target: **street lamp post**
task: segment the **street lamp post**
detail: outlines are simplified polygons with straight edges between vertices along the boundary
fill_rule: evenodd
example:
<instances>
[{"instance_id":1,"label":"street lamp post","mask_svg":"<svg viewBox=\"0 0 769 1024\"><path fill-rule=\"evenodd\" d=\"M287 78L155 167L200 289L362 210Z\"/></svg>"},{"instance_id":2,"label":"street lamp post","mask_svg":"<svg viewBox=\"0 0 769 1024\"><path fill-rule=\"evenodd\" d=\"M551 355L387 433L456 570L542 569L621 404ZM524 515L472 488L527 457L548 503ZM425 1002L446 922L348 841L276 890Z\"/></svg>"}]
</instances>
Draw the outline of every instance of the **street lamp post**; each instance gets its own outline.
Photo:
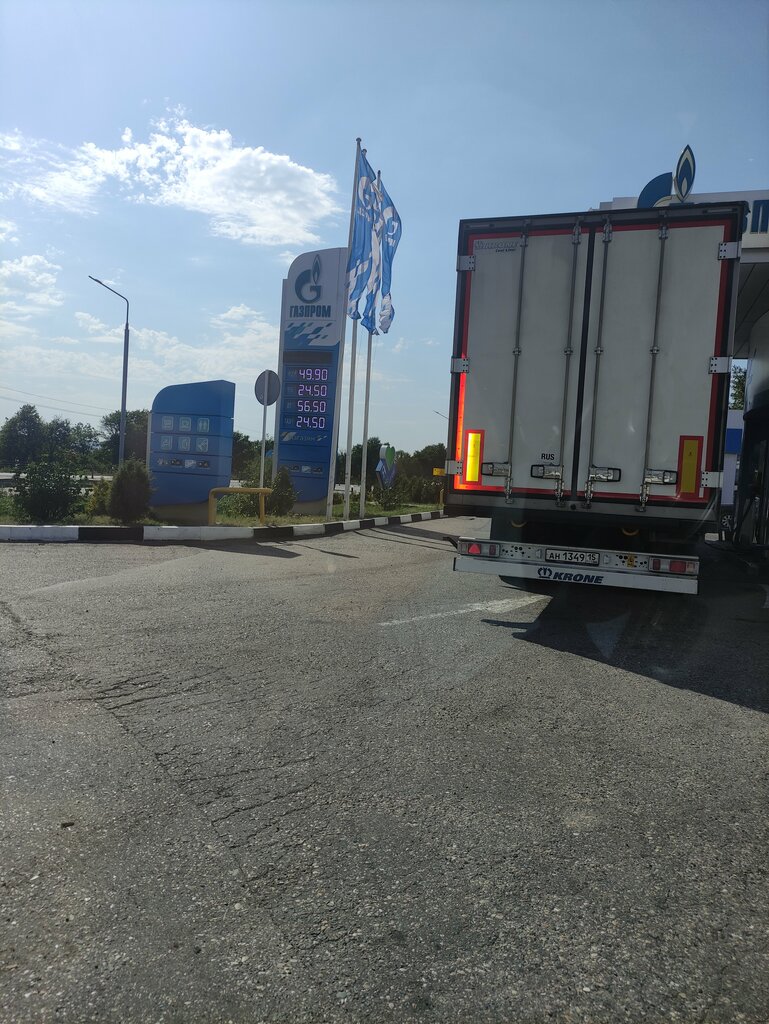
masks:
<instances>
[{"instance_id":1,"label":"street lamp post","mask_svg":"<svg viewBox=\"0 0 769 1024\"><path fill-rule=\"evenodd\" d=\"M88 275L90 279L104 287L122 299L126 302L126 318L124 330L124 339L121 406L119 434L119 443L118 466L123 464L125 453L126 415L127 379L129 343L129 300L124 296L92 275Z\"/></svg>"}]
</instances>

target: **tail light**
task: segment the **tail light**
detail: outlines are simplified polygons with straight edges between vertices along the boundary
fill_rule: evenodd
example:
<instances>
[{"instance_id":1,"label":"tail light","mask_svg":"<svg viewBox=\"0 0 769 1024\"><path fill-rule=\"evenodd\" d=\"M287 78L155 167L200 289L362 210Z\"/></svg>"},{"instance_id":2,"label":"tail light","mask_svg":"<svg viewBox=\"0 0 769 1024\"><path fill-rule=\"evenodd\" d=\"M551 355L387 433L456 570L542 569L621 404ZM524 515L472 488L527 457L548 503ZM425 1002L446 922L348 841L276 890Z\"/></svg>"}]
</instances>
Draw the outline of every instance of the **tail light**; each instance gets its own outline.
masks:
<instances>
[{"instance_id":1,"label":"tail light","mask_svg":"<svg viewBox=\"0 0 769 1024\"><path fill-rule=\"evenodd\" d=\"M673 558L662 558L656 556L649 559L649 567L652 572L665 572L673 574L679 574L696 575L698 571L698 560L679 559Z\"/></svg>"},{"instance_id":2,"label":"tail light","mask_svg":"<svg viewBox=\"0 0 769 1024\"><path fill-rule=\"evenodd\" d=\"M458 542L458 550L460 554L482 557L488 557L495 558L500 556L500 545L496 542L476 540L460 539Z\"/></svg>"}]
</instances>

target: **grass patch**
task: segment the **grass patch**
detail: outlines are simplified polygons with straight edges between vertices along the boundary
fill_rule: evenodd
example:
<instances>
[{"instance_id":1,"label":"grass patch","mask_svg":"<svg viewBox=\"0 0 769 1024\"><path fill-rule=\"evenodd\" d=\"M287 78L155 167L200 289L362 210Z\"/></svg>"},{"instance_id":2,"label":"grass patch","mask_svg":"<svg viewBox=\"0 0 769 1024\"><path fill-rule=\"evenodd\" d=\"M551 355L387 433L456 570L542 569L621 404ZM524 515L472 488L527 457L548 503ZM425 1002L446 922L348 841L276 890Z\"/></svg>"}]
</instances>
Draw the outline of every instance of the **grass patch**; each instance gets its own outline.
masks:
<instances>
[{"instance_id":1,"label":"grass patch","mask_svg":"<svg viewBox=\"0 0 769 1024\"><path fill-rule=\"evenodd\" d=\"M400 515L439 510L439 506L432 504L425 505L412 503L385 510L376 502L367 501L365 518ZM323 523L328 521L324 513L317 513L313 515L288 515L282 516L266 515L266 526L298 525ZM247 526L251 527L260 525L258 517L247 517L228 514L225 509L217 513L216 521L217 525ZM343 505L334 505L333 510L333 521L343 521ZM350 505L350 519L359 519L359 507L357 501Z\"/></svg>"}]
</instances>

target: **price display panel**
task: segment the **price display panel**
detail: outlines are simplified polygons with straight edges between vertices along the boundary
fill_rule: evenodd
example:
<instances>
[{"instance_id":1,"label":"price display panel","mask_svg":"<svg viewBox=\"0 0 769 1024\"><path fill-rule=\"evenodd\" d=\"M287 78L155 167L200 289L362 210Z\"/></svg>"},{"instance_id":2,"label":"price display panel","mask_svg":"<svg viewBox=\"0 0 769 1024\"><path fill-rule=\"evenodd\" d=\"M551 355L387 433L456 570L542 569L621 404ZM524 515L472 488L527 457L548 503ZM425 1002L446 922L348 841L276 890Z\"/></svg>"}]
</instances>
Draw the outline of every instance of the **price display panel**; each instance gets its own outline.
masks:
<instances>
[{"instance_id":1,"label":"price display panel","mask_svg":"<svg viewBox=\"0 0 769 1024\"><path fill-rule=\"evenodd\" d=\"M317 501L325 497L327 491L333 434L338 372L338 344L325 348L308 348L283 352L282 383L279 418L279 465L287 467L300 502Z\"/></svg>"}]
</instances>

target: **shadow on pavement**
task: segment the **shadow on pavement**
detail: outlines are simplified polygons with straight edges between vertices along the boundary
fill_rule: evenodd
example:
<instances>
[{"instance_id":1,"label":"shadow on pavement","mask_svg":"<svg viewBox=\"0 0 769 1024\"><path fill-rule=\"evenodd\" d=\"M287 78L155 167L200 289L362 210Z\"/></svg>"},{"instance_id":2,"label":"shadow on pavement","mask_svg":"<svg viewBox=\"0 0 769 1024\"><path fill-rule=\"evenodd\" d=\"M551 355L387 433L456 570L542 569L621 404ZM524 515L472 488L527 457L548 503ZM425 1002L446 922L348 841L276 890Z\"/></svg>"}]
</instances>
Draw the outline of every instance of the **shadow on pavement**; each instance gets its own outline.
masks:
<instances>
[{"instance_id":1,"label":"shadow on pavement","mask_svg":"<svg viewBox=\"0 0 769 1024\"><path fill-rule=\"evenodd\" d=\"M190 541L178 544L179 546L202 550L207 550L268 557L283 558L294 558L301 557L300 553L289 550L280 544L274 545L248 540L240 542L235 541L213 542L200 542Z\"/></svg>"},{"instance_id":2,"label":"shadow on pavement","mask_svg":"<svg viewBox=\"0 0 769 1024\"><path fill-rule=\"evenodd\" d=\"M497 619L483 619L488 624L513 631L517 640L583 657L652 678L671 686L696 692L758 711L769 712L769 611L764 607L768 594L732 565L705 563L698 596L692 596L540 583L520 589L552 597L535 622L514 622Z\"/></svg>"},{"instance_id":3,"label":"shadow on pavement","mask_svg":"<svg viewBox=\"0 0 769 1024\"><path fill-rule=\"evenodd\" d=\"M361 536L369 537L376 540L403 544L409 541L419 542L421 547L432 547L446 552L447 558L451 558L454 553L451 543L444 537L442 533L408 525L403 526L387 526L371 528L360 532ZM431 541L431 544L425 544L424 541Z\"/></svg>"}]
</instances>

